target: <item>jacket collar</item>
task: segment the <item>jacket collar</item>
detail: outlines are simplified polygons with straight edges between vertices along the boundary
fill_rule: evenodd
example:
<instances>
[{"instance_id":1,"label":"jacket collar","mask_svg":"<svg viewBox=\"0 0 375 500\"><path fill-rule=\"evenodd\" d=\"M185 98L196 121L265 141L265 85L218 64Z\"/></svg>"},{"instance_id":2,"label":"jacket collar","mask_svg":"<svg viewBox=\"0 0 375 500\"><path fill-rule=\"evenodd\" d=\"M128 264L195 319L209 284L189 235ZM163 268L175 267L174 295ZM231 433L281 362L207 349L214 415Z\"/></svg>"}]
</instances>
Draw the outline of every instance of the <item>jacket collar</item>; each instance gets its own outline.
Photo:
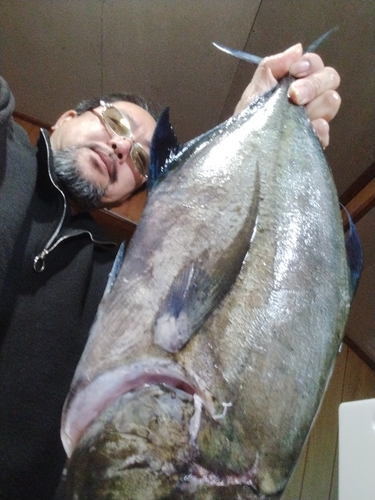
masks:
<instances>
[{"instance_id":1,"label":"jacket collar","mask_svg":"<svg viewBox=\"0 0 375 500\"><path fill-rule=\"evenodd\" d=\"M43 199L48 203L50 201L55 207L58 203L58 212L56 224L48 240L44 245L43 249L34 259L34 271L41 272L44 270L46 257L63 241L69 238L85 235L96 245L103 247L113 247L117 245L107 239L102 230L89 214L85 213L72 216L69 204L63 191L59 186L53 170L53 155L48 132L42 128L37 145L37 157L38 167L37 184L36 188L38 196Z\"/></svg>"}]
</instances>

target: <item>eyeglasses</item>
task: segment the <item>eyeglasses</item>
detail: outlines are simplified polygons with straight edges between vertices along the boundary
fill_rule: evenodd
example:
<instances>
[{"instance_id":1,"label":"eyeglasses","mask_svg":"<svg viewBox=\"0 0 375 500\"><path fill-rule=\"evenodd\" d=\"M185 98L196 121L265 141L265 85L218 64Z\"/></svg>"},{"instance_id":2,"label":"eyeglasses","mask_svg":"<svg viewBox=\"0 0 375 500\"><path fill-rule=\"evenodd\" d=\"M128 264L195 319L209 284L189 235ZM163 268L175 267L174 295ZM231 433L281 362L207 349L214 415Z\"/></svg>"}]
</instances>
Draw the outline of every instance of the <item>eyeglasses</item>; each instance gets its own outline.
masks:
<instances>
[{"instance_id":1,"label":"eyeglasses","mask_svg":"<svg viewBox=\"0 0 375 500\"><path fill-rule=\"evenodd\" d=\"M133 141L133 135L128 118L121 113L116 107L101 100L100 104L103 108L101 114L104 122L109 131L118 137L123 139L126 138L131 139L133 143L130 151L130 155L133 161L135 167L142 176L147 178L148 170L149 158L148 154L141 144Z\"/></svg>"}]
</instances>

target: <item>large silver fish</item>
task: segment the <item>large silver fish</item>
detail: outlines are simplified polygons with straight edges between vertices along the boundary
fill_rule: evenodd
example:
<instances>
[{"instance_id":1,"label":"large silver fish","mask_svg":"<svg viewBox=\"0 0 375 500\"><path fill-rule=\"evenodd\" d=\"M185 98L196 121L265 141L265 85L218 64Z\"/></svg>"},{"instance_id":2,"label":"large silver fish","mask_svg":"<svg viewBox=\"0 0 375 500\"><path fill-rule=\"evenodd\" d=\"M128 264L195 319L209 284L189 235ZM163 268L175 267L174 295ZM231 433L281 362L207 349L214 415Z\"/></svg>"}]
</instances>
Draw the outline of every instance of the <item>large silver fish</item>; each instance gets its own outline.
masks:
<instances>
[{"instance_id":1,"label":"large silver fish","mask_svg":"<svg viewBox=\"0 0 375 500\"><path fill-rule=\"evenodd\" d=\"M86 348L77 369L63 415L62 440L70 458L64 482L66 499L97 499L276 499L281 496L305 441L330 376L342 337L352 294L337 193L321 147L303 108L291 104L287 97L288 77L241 113L188 144L170 160L170 172L152 189L143 215L111 291L103 298ZM155 135L160 138L164 132L163 118Z\"/></svg>"}]
</instances>

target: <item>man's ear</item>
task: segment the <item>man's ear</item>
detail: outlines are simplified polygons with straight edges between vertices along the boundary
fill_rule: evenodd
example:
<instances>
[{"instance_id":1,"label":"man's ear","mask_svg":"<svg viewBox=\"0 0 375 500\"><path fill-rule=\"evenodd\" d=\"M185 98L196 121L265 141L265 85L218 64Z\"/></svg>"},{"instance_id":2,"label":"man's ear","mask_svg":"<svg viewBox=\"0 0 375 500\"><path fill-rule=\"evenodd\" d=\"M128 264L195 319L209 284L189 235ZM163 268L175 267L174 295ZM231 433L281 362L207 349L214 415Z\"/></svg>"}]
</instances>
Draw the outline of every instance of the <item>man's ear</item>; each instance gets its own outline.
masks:
<instances>
[{"instance_id":1,"label":"man's ear","mask_svg":"<svg viewBox=\"0 0 375 500\"><path fill-rule=\"evenodd\" d=\"M60 127L64 122L68 121L77 116L77 112L74 110L68 110L62 115L60 117L56 122L51 128L52 131L54 131Z\"/></svg>"}]
</instances>

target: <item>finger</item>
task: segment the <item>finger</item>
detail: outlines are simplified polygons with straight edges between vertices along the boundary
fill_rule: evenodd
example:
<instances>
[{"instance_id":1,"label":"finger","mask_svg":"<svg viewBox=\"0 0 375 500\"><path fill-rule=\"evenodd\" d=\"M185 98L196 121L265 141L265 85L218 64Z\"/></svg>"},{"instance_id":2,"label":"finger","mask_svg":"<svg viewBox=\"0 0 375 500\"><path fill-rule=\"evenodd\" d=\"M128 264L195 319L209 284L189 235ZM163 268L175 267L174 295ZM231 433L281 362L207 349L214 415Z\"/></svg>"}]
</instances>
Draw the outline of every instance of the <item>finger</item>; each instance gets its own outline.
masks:
<instances>
[{"instance_id":1,"label":"finger","mask_svg":"<svg viewBox=\"0 0 375 500\"><path fill-rule=\"evenodd\" d=\"M309 117L311 121L316 120L314 119L322 118L328 122L332 120L336 115L340 107L341 103L341 97L336 91L332 90L328 90L321 94L306 105L306 110Z\"/></svg>"},{"instance_id":2,"label":"finger","mask_svg":"<svg viewBox=\"0 0 375 500\"><path fill-rule=\"evenodd\" d=\"M287 74L289 71L290 66L300 58L301 58L303 52L302 45L298 43L281 53L271 56L264 58L261 62L259 66L265 66L269 68L272 72L274 78L278 80Z\"/></svg>"},{"instance_id":3,"label":"finger","mask_svg":"<svg viewBox=\"0 0 375 500\"><path fill-rule=\"evenodd\" d=\"M324 64L320 56L314 53L305 53L296 61L291 64L289 68L290 73L297 78L302 78L308 76L316 71L320 71L324 68Z\"/></svg>"},{"instance_id":4,"label":"finger","mask_svg":"<svg viewBox=\"0 0 375 500\"><path fill-rule=\"evenodd\" d=\"M267 57L263 59L256 70L250 83L242 95L241 99L237 105L234 114L236 114L243 110L253 99L269 90L277 83L277 79L280 79L288 73L290 65L301 57L303 49L300 43L291 47L282 53Z\"/></svg>"},{"instance_id":5,"label":"finger","mask_svg":"<svg viewBox=\"0 0 375 500\"><path fill-rule=\"evenodd\" d=\"M323 148L324 150L329 144L329 132L330 128L328 122L321 118L317 118L319 119L314 120L311 122L314 129L320 141Z\"/></svg>"},{"instance_id":6,"label":"finger","mask_svg":"<svg viewBox=\"0 0 375 500\"><path fill-rule=\"evenodd\" d=\"M340 79L339 75L335 69L330 67L325 67L319 71L316 71L308 76L297 80L290 85L289 90L289 96L296 104L303 105L309 103L318 96L328 90L333 90L337 89L340 83Z\"/></svg>"},{"instance_id":7,"label":"finger","mask_svg":"<svg viewBox=\"0 0 375 500\"><path fill-rule=\"evenodd\" d=\"M277 83L275 79L272 74L271 70L266 66L261 66L259 65L254 74L252 79L250 83L246 88L242 95L240 100L236 106L234 114L236 114L240 112L244 109L258 96L263 94L273 87Z\"/></svg>"}]
</instances>

